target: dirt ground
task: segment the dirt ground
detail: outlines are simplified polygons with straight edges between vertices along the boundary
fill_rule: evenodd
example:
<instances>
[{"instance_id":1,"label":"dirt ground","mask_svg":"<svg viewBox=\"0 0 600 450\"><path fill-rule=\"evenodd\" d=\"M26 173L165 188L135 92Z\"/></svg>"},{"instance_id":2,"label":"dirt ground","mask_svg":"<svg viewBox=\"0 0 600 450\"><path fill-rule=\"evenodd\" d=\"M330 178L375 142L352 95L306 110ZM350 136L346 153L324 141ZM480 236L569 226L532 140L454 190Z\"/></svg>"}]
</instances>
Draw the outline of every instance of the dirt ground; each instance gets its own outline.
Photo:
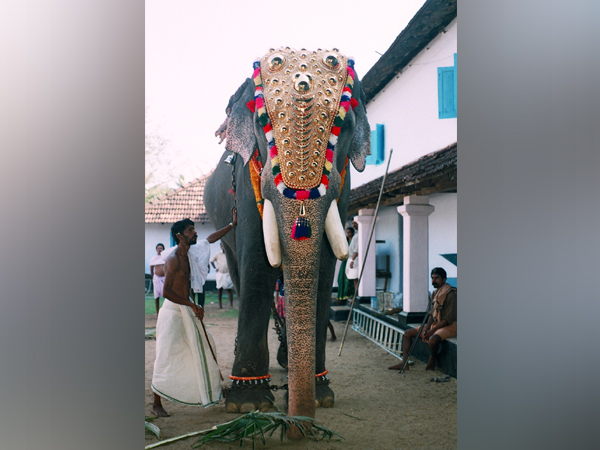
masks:
<instances>
[{"instance_id":1,"label":"dirt ground","mask_svg":"<svg viewBox=\"0 0 600 450\"><path fill-rule=\"evenodd\" d=\"M442 383L430 382L432 377L444 375L439 371L425 371L425 364L417 360L407 373L401 375L396 371L386 369L399 361L395 357L349 328L341 356L337 357L346 322L333 322L338 339L327 346L327 367L336 398L334 408L317 408L315 418L328 428L341 435L345 439L316 442L305 439L300 441L280 440L278 432L268 440L265 448L258 440L255 448L302 450L307 449L336 450L397 449L457 449L457 384L455 379ZM226 414L223 403L206 408L186 406L163 400L163 405L172 416L151 421L161 429L161 440L201 430L232 420L240 414ZM207 304L204 323L216 342L218 359L223 375L227 379L233 364L233 350L238 318L223 317L224 310L219 310L217 304ZM145 409L147 417L151 417L152 393L150 388L155 354L155 340L145 340ZM286 371L277 364L276 355L278 341L272 320L269 338L271 384L282 385L286 383ZM192 437L159 447L168 450L190 449L199 437ZM210 443L201 448L223 450L240 448L239 441L232 443ZM286 413L283 391L274 391L276 405ZM156 316L146 316L146 328L156 326ZM145 445L157 442L157 437L146 434ZM242 448L252 448L252 442L247 439ZM233 306L237 308L237 298Z\"/></svg>"}]
</instances>

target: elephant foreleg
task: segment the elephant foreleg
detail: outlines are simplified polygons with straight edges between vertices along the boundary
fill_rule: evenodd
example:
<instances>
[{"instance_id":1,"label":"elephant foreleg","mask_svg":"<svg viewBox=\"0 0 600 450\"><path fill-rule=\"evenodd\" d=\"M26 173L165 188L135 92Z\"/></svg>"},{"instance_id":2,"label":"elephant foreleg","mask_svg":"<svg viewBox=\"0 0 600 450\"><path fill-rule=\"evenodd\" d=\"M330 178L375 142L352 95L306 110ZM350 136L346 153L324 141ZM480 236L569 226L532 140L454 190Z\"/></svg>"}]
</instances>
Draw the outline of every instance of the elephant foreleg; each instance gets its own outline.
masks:
<instances>
[{"instance_id":1,"label":"elephant foreleg","mask_svg":"<svg viewBox=\"0 0 600 450\"><path fill-rule=\"evenodd\" d=\"M334 406L335 395L330 386L330 377L326 370L326 346L332 290L336 259L329 247L327 243L324 244L321 256L317 305L316 336L316 375L321 375L316 377L316 406L330 408Z\"/></svg>"}]
</instances>

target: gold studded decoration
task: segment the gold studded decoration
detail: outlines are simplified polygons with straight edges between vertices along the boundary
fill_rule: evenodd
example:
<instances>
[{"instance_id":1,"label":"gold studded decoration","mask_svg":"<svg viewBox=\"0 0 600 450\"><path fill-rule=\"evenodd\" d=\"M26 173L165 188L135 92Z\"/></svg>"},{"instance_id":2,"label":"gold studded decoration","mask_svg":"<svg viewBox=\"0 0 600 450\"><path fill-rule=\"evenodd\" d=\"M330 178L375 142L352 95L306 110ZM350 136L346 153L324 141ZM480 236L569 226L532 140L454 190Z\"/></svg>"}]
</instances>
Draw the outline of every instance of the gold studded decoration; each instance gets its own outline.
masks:
<instances>
[{"instance_id":1,"label":"gold studded decoration","mask_svg":"<svg viewBox=\"0 0 600 450\"><path fill-rule=\"evenodd\" d=\"M326 155L327 141L334 120L339 108L340 99L347 75L347 58L336 50L300 51L285 47L273 50L261 59L261 76L263 80L272 80L264 85L265 106L272 125L275 144L282 150L279 154L279 163L284 184L291 189L312 189L320 185ZM310 52L314 65L308 65L305 60ZM318 85L327 86L326 90L318 89ZM286 87L283 93L280 87Z\"/></svg>"}]
</instances>

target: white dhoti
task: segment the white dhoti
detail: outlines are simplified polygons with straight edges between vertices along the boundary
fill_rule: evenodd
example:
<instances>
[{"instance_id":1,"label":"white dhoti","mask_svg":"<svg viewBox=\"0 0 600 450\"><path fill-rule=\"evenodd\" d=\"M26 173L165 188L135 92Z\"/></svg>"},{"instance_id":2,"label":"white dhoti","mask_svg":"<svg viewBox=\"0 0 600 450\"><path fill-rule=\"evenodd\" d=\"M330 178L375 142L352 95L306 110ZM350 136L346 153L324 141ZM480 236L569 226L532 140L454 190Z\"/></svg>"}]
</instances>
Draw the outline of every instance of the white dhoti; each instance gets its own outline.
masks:
<instances>
[{"instance_id":1,"label":"white dhoti","mask_svg":"<svg viewBox=\"0 0 600 450\"><path fill-rule=\"evenodd\" d=\"M154 297L156 298L163 297L163 292L164 286L165 276L159 276L155 274L154 273L153 279L154 293Z\"/></svg>"},{"instance_id":2,"label":"white dhoti","mask_svg":"<svg viewBox=\"0 0 600 450\"><path fill-rule=\"evenodd\" d=\"M217 272L216 277L216 285L217 289L233 289L233 283L230 277L229 273L225 273Z\"/></svg>"},{"instance_id":3,"label":"white dhoti","mask_svg":"<svg viewBox=\"0 0 600 450\"><path fill-rule=\"evenodd\" d=\"M213 338L204 328L203 324L195 317L191 308L166 300L158 316L156 331L156 357L151 387L155 393L169 400L187 405L202 406L208 406L218 403L222 396L221 381L221 375L216 359L216 349Z\"/></svg>"},{"instance_id":4,"label":"white dhoti","mask_svg":"<svg viewBox=\"0 0 600 450\"><path fill-rule=\"evenodd\" d=\"M348 260L346 264L345 273L346 277L350 280L358 279L359 274L358 271L358 262L356 259L353 263L353 267L351 269L350 264L350 260Z\"/></svg>"}]
</instances>

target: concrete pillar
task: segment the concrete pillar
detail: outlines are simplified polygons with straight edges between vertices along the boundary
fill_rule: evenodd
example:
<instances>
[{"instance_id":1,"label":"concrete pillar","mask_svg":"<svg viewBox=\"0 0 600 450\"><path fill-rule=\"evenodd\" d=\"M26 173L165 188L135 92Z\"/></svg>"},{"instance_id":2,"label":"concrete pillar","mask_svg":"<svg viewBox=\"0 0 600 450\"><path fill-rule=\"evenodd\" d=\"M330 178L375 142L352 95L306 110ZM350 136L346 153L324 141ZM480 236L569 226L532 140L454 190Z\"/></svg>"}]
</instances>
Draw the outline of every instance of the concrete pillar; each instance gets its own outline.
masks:
<instances>
[{"instance_id":1,"label":"concrete pillar","mask_svg":"<svg viewBox=\"0 0 600 450\"><path fill-rule=\"evenodd\" d=\"M376 296L376 262L375 231L372 237L371 242L358 292L358 296L363 297L372 297ZM361 209L358 216L354 216L354 220L358 223L358 261L359 275L361 270L368 244L369 236L371 232L371 226L375 210L373 209Z\"/></svg>"},{"instance_id":2,"label":"concrete pillar","mask_svg":"<svg viewBox=\"0 0 600 450\"><path fill-rule=\"evenodd\" d=\"M428 303L429 281L430 280L428 258L428 217L434 210L434 206L428 204L428 196L418 196L413 195L404 197L404 204L396 208L403 217L403 288L403 309L400 319L409 323L420 322Z\"/></svg>"}]
</instances>

